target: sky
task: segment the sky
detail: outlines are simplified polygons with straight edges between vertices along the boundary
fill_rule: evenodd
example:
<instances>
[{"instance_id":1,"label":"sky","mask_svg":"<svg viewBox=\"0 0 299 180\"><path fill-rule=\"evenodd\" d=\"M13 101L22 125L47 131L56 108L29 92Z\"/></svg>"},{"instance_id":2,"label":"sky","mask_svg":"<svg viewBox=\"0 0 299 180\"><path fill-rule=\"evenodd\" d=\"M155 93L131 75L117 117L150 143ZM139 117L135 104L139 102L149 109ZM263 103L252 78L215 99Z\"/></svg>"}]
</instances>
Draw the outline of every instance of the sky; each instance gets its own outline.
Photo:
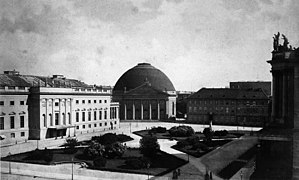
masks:
<instances>
[{"instance_id":1,"label":"sky","mask_svg":"<svg viewBox=\"0 0 299 180\"><path fill-rule=\"evenodd\" d=\"M0 69L1 73L6 70L16 70L23 74L50 76L54 74L63 74L66 78L78 79L89 84L108 85L114 85L118 79L124 72L142 62L150 63L168 76L177 90L187 90L196 91L203 87L226 87L230 81L271 81L270 65L266 61L271 59L271 52L273 48L272 34L279 32L287 36L291 45L295 47L299 47L299 0L293 0L53 0L49 1L37 0L0 0Z\"/></svg>"}]
</instances>

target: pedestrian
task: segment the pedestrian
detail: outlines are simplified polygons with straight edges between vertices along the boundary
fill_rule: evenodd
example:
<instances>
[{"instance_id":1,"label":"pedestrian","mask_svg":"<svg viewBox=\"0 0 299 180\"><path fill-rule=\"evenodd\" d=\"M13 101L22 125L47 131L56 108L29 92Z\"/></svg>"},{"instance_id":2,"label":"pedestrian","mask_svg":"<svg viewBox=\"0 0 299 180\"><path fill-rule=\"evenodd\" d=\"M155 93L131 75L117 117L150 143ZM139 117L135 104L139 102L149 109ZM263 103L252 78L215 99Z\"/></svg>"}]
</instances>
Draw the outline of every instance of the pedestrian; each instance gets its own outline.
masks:
<instances>
[{"instance_id":1,"label":"pedestrian","mask_svg":"<svg viewBox=\"0 0 299 180\"><path fill-rule=\"evenodd\" d=\"M177 170L177 175L180 176L181 172L180 173L180 169Z\"/></svg>"},{"instance_id":2,"label":"pedestrian","mask_svg":"<svg viewBox=\"0 0 299 180\"><path fill-rule=\"evenodd\" d=\"M205 178L203 179L207 180L210 180L209 174L207 170L206 171Z\"/></svg>"},{"instance_id":3,"label":"pedestrian","mask_svg":"<svg viewBox=\"0 0 299 180\"><path fill-rule=\"evenodd\" d=\"M212 180L213 179L212 174L212 172L210 172L210 180Z\"/></svg>"}]
</instances>

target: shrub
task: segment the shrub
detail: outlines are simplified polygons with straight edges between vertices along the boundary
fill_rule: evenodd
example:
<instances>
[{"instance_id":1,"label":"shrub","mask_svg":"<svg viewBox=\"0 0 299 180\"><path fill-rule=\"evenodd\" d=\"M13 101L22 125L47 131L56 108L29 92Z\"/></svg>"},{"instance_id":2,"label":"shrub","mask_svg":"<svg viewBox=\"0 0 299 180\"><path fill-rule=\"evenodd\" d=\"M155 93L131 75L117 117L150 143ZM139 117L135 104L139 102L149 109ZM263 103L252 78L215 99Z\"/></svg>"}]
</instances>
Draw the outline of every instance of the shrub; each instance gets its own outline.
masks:
<instances>
[{"instance_id":1,"label":"shrub","mask_svg":"<svg viewBox=\"0 0 299 180\"><path fill-rule=\"evenodd\" d=\"M213 135L216 136L227 136L228 135L228 131L226 130L218 130L220 131L215 131Z\"/></svg>"},{"instance_id":2,"label":"shrub","mask_svg":"<svg viewBox=\"0 0 299 180\"><path fill-rule=\"evenodd\" d=\"M84 151L84 155L90 158L94 158L96 157L103 156L105 149L105 147L99 143L94 141L92 141L89 147L85 148Z\"/></svg>"},{"instance_id":3,"label":"shrub","mask_svg":"<svg viewBox=\"0 0 299 180\"><path fill-rule=\"evenodd\" d=\"M176 145L180 148L183 148L189 145L189 143L185 140L180 140L182 141L178 141Z\"/></svg>"},{"instance_id":4,"label":"shrub","mask_svg":"<svg viewBox=\"0 0 299 180\"><path fill-rule=\"evenodd\" d=\"M172 127L170 130L169 128L169 132L171 136L180 137L185 137L190 136L194 134L194 131L192 127L188 126L176 126Z\"/></svg>"},{"instance_id":5,"label":"shrub","mask_svg":"<svg viewBox=\"0 0 299 180\"><path fill-rule=\"evenodd\" d=\"M65 147L73 148L79 144L77 139L75 138L67 138L65 143L64 144Z\"/></svg>"},{"instance_id":6,"label":"shrub","mask_svg":"<svg viewBox=\"0 0 299 180\"><path fill-rule=\"evenodd\" d=\"M148 136L143 137L140 141L140 148L141 152L143 155L151 157L157 155L155 154L159 151L160 147L159 145L156 137Z\"/></svg>"},{"instance_id":7,"label":"shrub","mask_svg":"<svg viewBox=\"0 0 299 180\"><path fill-rule=\"evenodd\" d=\"M101 136L93 136L91 140L94 141L95 141L103 145L112 144L118 141L117 135L113 133L107 133Z\"/></svg>"},{"instance_id":8,"label":"shrub","mask_svg":"<svg viewBox=\"0 0 299 180\"><path fill-rule=\"evenodd\" d=\"M117 157L121 157L124 153L126 149L126 147L122 145L123 144L117 142L117 143L112 144L110 145L106 145L104 154L105 156L106 157L110 159L113 158Z\"/></svg>"},{"instance_id":9,"label":"shrub","mask_svg":"<svg viewBox=\"0 0 299 180\"><path fill-rule=\"evenodd\" d=\"M163 133L164 133L168 130L164 127L159 127L161 126L157 127L154 127L150 129L148 133L150 134Z\"/></svg>"},{"instance_id":10,"label":"shrub","mask_svg":"<svg viewBox=\"0 0 299 180\"><path fill-rule=\"evenodd\" d=\"M107 162L107 160L103 157L99 157L97 158L93 161L93 165L96 167L105 167L105 166Z\"/></svg>"},{"instance_id":11,"label":"shrub","mask_svg":"<svg viewBox=\"0 0 299 180\"><path fill-rule=\"evenodd\" d=\"M191 149L194 150L200 150L207 151L208 150L208 146L202 143L198 142L194 143Z\"/></svg>"},{"instance_id":12,"label":"shrub","mask_svg":"<svg viewBox=\"0 0 299 180\"><path fill-rule=\"evenodd\" d=\"M117 141L119 142L123 142L132 140L134 139L129 136L124 134L118 134L117 137Z\"/></svg>"},{"instance_id":13,"label":"shrub","mask_svg":"<svg viewBox=\"0 0 299 180\"><path fill-rule=\"evenodd\" d=\"M203 131L204 136L205 134L206 140L210 142L212 138L213 134L213 133L210 128L205 128Z\"/></svg>"}]
</instances>

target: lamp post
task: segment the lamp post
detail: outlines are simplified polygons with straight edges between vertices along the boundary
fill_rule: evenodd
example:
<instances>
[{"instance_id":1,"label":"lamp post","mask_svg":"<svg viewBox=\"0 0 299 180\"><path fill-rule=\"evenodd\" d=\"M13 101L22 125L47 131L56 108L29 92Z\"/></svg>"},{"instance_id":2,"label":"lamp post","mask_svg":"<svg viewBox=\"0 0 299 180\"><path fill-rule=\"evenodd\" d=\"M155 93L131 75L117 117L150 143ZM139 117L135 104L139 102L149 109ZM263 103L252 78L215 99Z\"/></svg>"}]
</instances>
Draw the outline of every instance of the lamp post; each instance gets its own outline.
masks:
<instances>
[{"instance_id":1,"label":"lamp post","mask_svg":"<svg viewBox=\"0 0 299 180\"><path fill-rule=\"evenodd\" d=\"M72 172L71 179L73 180L73 156L72 158L72 162L71 165L72 163L71 174Z\"/></svg>"},{"instance_id":2,"label":"lamp post","mask_svg":"<svg viewBox=\"0 0 299 180\"><path fill-rule=\"evenodd\" d=\"M10 152L8 153L9 157L9 174L11 174L11 153Z\"/></svg>"},{"instance_id":3,"label":"lamp post","mask_svg":"<svg viewBox=\"0 0 299 180\"><path fill-rule=\"evenodd\" d=\"M149 180L149 171L150 163L147 163L147 167L148 179Z\"/></svg>"}]
</instances>

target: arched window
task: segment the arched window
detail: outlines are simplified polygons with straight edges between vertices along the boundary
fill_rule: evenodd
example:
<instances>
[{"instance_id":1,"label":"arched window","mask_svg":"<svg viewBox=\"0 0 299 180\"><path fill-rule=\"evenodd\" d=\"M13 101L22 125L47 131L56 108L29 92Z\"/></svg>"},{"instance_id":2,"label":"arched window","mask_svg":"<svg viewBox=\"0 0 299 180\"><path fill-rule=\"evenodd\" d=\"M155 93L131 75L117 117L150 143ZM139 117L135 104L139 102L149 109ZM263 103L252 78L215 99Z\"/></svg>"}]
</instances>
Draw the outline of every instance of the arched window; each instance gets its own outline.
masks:
<instances>
[{"instance_id":1,"label":"arched window","mask_svg":"<svg viewBox=\"0 0 299 180\"><path fill-rule=\"evenodd\" d=\"M44 113L43 116L42 114L43 118L44 127L47 127L46 115Z\"/></svg>"},{"instance_id":2,"label":"arched window","mask_svg":"<svg viewBox=\"0 0 299 180\"><path fill-rule=\"evenodd\" d=\"M69 112L68 114L68 119L70 125L71 123L71 116Z\"/></svg>"},{"instance_id":3,"label":"arched window","mask_svg":"<svg viewBox=\"0 0 299 180\"><path fill-rule=\"evenodd\" d=\"M62 113L63 124L65 125L66 124L66 120L65 113Z\"/></svg>"},{"instance_id":4,"label":"arched window","mask_svg":"<svg viewBox=\"0 0 299 180\"><path fill-rule=\"evenodd\" d=\"M53 122L52 115L51 113L49 114L50 126L53 126Z\"/></svg>"}]
</instances>

